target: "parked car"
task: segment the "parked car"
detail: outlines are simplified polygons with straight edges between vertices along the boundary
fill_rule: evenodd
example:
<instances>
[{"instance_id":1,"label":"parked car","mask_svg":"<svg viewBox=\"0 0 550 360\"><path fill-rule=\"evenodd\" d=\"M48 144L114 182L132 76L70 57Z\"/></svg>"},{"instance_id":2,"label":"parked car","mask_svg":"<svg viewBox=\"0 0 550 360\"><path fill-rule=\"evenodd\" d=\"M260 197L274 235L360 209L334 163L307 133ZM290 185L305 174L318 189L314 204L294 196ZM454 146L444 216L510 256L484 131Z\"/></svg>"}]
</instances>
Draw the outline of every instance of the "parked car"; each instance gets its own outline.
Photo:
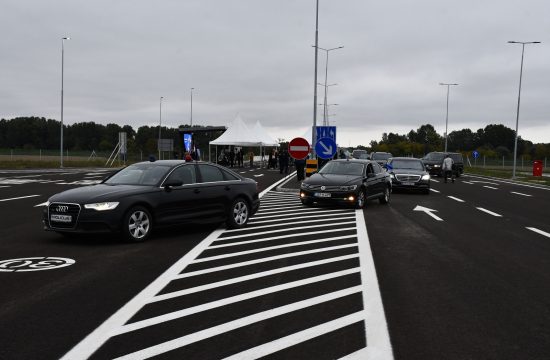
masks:
<instances>
[{"instance_id":1,"label":"parked car","mask_svg":"<svg viewBox=\"0 0 550 360\"><path fill-rule=\"evenodd\" d=\"M390 175L375 161L354 159L346 160L341 159L330 161L317 173L308 178L302 182L300 192L300 197L303 204L307 206L317 203L330 203L344 205L352 205L359 209L364 207L367 200L378 198L381 204L386 204L390 201L391 187L391 182Z\"/></svg>"},{"instance_id":2,"label":"parked car","mask_svg":"<svg viewBox=\"0 0 550 360\"><path fill-rule=\"evenodd\" d=\"M460 177L463 173L464 165L463 161L463 157L461 153L445 152L429 152L426 156L422 158L428 172L432 175L442 176L441 166L444 159L447 154L452 158L454 163L453 167L453 171L456 177Z\"/></svg>"},{"instance_id":3,"label":"parked car","mask_svg":"<svg viewBox=\"0 0 550 360\"><path fill-rule=\"evenodd\" d=\"M383 165L387 162L388 159L392 157L392 154L388 152L374 152L370 154L370 159L376 161L378 164Z\"/></svg>"},{"instance_id":4,"label":"parked car","mask_svg":"<svg viewBox=\"0 0 550 360\"><path fill-rule=\"evenodd\" d=\"M390 158L387 163L387 170L390 174L392 181L392 189L419 190L426 194L430 194L430 176L426 169L422 160L416 158L398 157Z\"/></svg>"},{"instance_id":5,"label":"parked car","mask_svg":"<svg viewBox=\"0 0 550 360\"><path fill-rule=\"evenodd\" d=\"M72 189L56 194L49 198L43 213L44 229L64 234L103 232L122 232L128 240L136 242L146 240L157 226L173 225L189 222L217 222L226 221L228 228L239 228L245 226L249 218L259 209L259 200L257 184L254 180L242 177L228 169L214 164L203 162L187 162L180 160L163 160L151 162L143 162L131 165L120 170L99 184Z\"/></svg>"}]
</instances>

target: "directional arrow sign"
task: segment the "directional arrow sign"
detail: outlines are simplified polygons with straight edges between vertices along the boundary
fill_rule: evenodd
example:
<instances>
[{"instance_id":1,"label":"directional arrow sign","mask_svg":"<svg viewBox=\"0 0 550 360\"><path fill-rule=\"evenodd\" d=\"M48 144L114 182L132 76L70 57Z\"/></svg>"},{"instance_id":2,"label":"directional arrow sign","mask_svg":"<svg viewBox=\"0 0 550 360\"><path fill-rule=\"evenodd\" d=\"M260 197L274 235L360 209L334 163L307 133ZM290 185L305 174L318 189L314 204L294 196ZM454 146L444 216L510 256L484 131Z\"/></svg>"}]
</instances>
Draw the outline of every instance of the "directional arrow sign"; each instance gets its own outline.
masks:
<instances>
[{"instance_id":1,"label":"directional arrow sign","mask_svg":"<svg viewBox=\"0 0 550 360\"><path fill-rule=\"evenodd\" d=\"M420 211L424 212L433 218L438 221L442 221L444 220L440 218L431 212L436 212L437 210L432 209L417 205L413 210L416 211Z\"/></svg>"},{"instance_id":2,"label":"directional arrow sign","mask_svg":"<svg viewBox=\"0 0 550 360\"><path fill-rule=\"evenodd\" d=\"M315 150L318 156L323 159L329 159L333 157L336 152L337 148L337 146L334 140L330 138L326 137L318 139L318 140L315 146Z\"/></svg>"}]
</instances>

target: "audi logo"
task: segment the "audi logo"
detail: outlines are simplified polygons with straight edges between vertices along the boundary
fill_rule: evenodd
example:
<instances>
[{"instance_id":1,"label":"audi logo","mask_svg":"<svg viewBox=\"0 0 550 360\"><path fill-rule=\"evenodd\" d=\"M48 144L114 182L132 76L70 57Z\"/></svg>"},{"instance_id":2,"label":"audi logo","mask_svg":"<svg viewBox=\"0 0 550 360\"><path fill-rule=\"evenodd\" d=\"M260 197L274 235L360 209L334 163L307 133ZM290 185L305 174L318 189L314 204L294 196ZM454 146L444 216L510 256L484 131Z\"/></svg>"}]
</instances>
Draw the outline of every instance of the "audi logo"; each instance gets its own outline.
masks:
<instances>
[{"instance_id":1,"label":"audi logo","mask_svg":"<svg viewBox=\"0 0 550 360\"><path fill-rule=\"evenodd\" d=\"M55 210L58 212L67 212L69 207L65 205L58 205Z\"/></svg>"}]
</instances>

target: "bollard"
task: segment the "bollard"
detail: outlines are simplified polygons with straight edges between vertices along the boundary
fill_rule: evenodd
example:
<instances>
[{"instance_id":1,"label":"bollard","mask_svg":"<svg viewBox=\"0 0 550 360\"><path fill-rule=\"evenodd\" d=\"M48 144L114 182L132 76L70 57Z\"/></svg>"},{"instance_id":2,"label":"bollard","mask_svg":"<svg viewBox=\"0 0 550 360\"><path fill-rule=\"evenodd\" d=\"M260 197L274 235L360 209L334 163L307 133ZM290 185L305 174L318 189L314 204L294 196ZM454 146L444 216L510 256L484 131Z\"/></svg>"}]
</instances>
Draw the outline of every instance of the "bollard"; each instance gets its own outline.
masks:
<instances>
[{"instance_id":1,"label":"bollard","mask_svg":"<svg viewBox=\"0 0 550 360\"><path fill-rule=\"evenodd\" d=\"M306 177L310 177L311 175L317 171L318 167L318 160L316 159L307 159L306 162Z\"/></svg>"}]
</instances>

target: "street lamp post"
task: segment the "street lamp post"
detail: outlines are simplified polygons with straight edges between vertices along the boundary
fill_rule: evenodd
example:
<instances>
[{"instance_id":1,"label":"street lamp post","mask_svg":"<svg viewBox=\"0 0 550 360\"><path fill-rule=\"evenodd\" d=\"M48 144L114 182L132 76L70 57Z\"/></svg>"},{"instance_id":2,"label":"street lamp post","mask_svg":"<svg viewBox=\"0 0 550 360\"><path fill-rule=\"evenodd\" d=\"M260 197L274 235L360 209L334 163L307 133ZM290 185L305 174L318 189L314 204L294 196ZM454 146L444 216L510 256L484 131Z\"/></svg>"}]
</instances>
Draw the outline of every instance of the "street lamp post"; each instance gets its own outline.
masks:
<instances>
[{"instance_id":1,"label":"street lamp post","mask_svg":"<svg viewBox=\"0 0 550 360\"><path fill-rule=\"evenodd\" d=\"M446 86L447 86L447 92L446 111L446 119L445 138L445 147L444 151L447 152L448 136L448 123L449 103L449 90L450 86L456 86L460 84L452 83L439 83L439 85Z\"/></svg>"},{"instance_id":2,"label":"street lamp post","mask_svg":"<svg viewBox=\"0 0 550 360\"><path fill-rule=\"evenodd\" d=\"M336 106L340 105L336 103L330 104L320 103L317 105L325 107L327 109L326 114L326 119L324 125L326 126L330 126L329 116L334 116L337 114L328 114L330 105L331 106Z\"/></svg>"},{"instance_id":3,"label":"street lamp post","mask_svg":"<svg viewBox=\"0 0 550 360\"><path fill-rule=\"evenodd\" d=\"M162 102L163 98L161 95L160 99L159 114L159 126L158 145L158 149L159 161L161 158L161 135L162 117Z\"/></svg>"},{"instance_id":4,"label":"street lamp post","mask_svg":"<svg viewBox=\"0 0 550 360\"><path fill-rule=\"evenodd\" d=\"M516 178L516 167L517 151L518 129L519 120L520 100L521 94L522 78L522 74L524 55L524 49L526 44L539 44L542 42L536 41L532 42L528 42L508 41L508 43L513 44L522 44L522 52L520 70L520 78L519 83L518 100L517 107L516 122L515 135L514 146L514 150L513 169L512 178Z\"/></svg>"},{"instance_id":5,"label":"street lamp post","mask_svg":"<svg viewBox=\"0 0 550 360\"><path fill-rule=\"evenodd\" d=\"M324 112L323 116L324 122L324 126L326 126L327 122L327 116L328 110L326 105L327 103L327 91L328 85L327 87L328 71L328 58L329 52L335 50L344 48L344 46L340 46L334 48L326 49L319 47L317 48L326 52L326 57L325 78L325 82L324 87L325 85L324 102Z\"/></svg>"},{"instance_id":6,"label":"street lamp post","mask_svg":"<svg viewBox=\"0 0 550 360\"><path fill-rule=\"evenodd\" d=\"M63 127L64 127L63 122L64 99L64 41L66 40L70 40L70 37L64 37L60 40L62 40L62 64L61 71L62 69L61 78L61 118L60 141L60 168L63 168L63 132L64 134Z\"/></svg>"},{"instance_id":7,"label":"street lamp post","mask_svg":"<svg viewBox=\"0 0 550 360\"><path fill-rule=\"evenodd\" d=\"M318 49L318 33L319 11L319 0L316 0L316 12L315 35L315 55L314 78L314 96L313 117L312 138L312 142L311 146L313 159L316 157L315 148L316 140L317 112L317 83Z\"/></svg>"},{"instance_id":8,"label":"street lamp post","mask_svg":"<svg viewBox=\"0 0 550 360\"><path fill-rule=\"evenodd\" d=\"M191 88L190 91L190 123L190 127L194 126L193 125L193 92L194 88Z\"/></svg>"},{"instance_id":9,"label":"street lamp post","mask_svg":"<svg viewBox=\"0 0 550 360\"><path fill-rule=\"evenodd\" d=\"M327 96L328 90L327 92L328 87L335 86L339 85L337 83L331 84L325 84L319 83L316 85L323 86L324 86L325 90L325 98L323 103L319 105L322 105L324 109L323 118L323 126L327 126L327 116L328 110L326 104L327 100Z\"/></svg>"}]
</instances>

